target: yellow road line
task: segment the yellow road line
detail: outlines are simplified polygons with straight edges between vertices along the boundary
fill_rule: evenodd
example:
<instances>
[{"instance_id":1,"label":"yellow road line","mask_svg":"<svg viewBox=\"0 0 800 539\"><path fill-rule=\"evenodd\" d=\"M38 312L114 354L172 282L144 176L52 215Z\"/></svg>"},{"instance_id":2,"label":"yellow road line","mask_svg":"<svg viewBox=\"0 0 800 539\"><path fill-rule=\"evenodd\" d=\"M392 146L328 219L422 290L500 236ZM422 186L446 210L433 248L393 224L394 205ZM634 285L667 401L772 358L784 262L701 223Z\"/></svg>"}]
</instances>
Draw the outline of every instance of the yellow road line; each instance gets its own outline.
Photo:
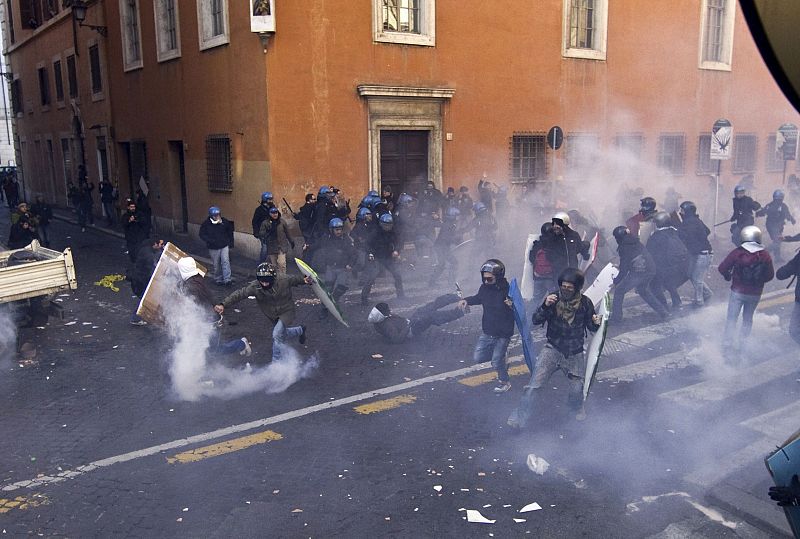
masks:
<instances>
[{"instance_id":1,"label":"yellow road line","mask_svg":"<svg viewBox=\"0 0 800 539\"><path fill-rule=\"evenodd\" d=\"M766 308L770 307L794 302L794 293L792 292L784 296L780 296L776 298L767 300L760 302L757 308L760 310Z\"/></svg>"},{"instance_id":2,"label":"yellow road line","mask_svg":"<svg viewBox=\"0 0 800 539\"><path fill-rule=\"evenodd\" d=\"M251 435L233 439L223 442L176 454L172 457L168 457L167 460L170 464L196 462L204 459L218 456L248 448L252 446L282 439L282 435L270 430L268 430Z\"/></svg>"},{"instance_id":3,"label":"yellow road line","mask_svg":"<svg viewBox=\"0 0 800 539\"><path fill-rule=\"evenodd\" d=\"M355 412L366 415L400 407L405 404L409 404L416 401L417 397L410 395L401 395L392 398L373 402L354 407Z\"/></svg>"},{"instance_id":4,"label":"yellow road line","mask_svg":"<svg viewBox=\"0 0 800 539\"><path fill-rule=\"evenodd\" d=\"M474 387L485 384L495 382L497 378L496 372L491 372L483 374L464 378L459 380L459 383L470 387ZM509 367L508 372L510 376L514 376L526 374L530 374L526 364L522 364Z\"/></svg>"},{"instance_id":5,"label":"yellow road line","mask_svg":"<svg viewBox=\"0 0 800 539\"><path fill-rule=\"evenodd\" d=\"M0 514L7 513L15 509L20 510L24 510L39 506L49 504L48 498L40 494L35 494L28 497L21 496L11 499L6 499L0 498Z\"/></svg>"}]
</instances>

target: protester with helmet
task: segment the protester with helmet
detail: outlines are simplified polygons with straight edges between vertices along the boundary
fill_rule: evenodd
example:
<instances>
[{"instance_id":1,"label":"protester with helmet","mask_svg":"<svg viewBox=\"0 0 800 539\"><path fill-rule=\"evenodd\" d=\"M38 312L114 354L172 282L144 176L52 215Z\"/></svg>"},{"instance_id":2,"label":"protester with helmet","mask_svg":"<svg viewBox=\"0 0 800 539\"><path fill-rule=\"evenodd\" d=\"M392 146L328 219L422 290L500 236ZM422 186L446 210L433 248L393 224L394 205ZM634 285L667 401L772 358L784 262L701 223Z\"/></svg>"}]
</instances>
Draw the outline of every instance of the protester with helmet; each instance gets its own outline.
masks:
<instances>
[{"instance_id":1,"label":"protester with helmet","mask_svg":"<svg viewBox=\"0 0 800 539\"><path fill-rule=\"evenodd\" d=\"M688 273L694 289L692 307L702 307L712 296L712 291L705 282L706 275L710 266L713 254L712 247L708 239L710 233L709 229L697 214L697 206L691 201L685 201L680 204L679 210L680 218L680 224L678 228L678 233L686 248L689 255Z\"/></svg>"},{"instance_id":2,"label":"protester with helmet","mask_svg":"<svg viewBox=\"0 0 800 539\"><path fill-rule=\"evenodd\" d=\"M586 418L583 395L584 378L586 374L586 358L584 354L584 343L587 332L596 332L600 326L600 316L596 314L592 301L581 293L585 279L583 273L575 268L567 268L558 275L558 290L551 292L538 307L532 318L533 325L547 325L546 337L547 342L539 352L534 370L518 407L512 413L508 420L508 425L515 429L524 427L533 411L540 389L556 371L561 370L567 376L569 388L568 403L577 420L581 421Z\"/></svg>"},{"instance_id":3,"label":"protester with helmet","mask_svg":"<svg viewBox=\"0 0 800 539\"><path fill-rule=\"evenodd\" d=\"M274 206L269 209L268 218L261 223L259 231L259 237L263 244L267 244L267 249L269 260L273 265L276 265L280 273L286 273L286 256L291 246L292 249L296 246L290 235L288 226L277 207Z\"/></svg>"},{"instance_id":4,"label":"protester with helmet","mask_svg":"<svg viewBox=\"0 0 800 539\"><path fill-rule=\"evenodd\" d=\"M242 356L250 356L252 352L250 344L246 336L223 342L221 338L221 317L214 316L212 309L214 302L205 280L192 257L183 257L178 260L177 265L181 279L178 284L178 289L184 298L199 308L199 312L203 317L203 323L211 324L213 328L211 337L210 348L212 352L223 355L237 353Z\"/></svg>"},{"instance_id":5,"label":"protester with helmet","mask_svg":"<svg viewBox=\"0 0 800 539\"><path fill-rule=\"evenodd\" d=\"M232 284L229 250L233 245L234 226L232 222L222 217L220 208L212 205L208 212L208 218L200 225L199 238L204 241L209 251L209 255L214 266L214 279L216 284L224 286Z\"/></svg>"},{"instance_id":6,"label":"protester with helmet","mask_svg":"<svg viewBox=\"0 0 800 539\"><path fill-rule=\"evenodd\" d=\"M782 262L781 249L781 241L785 224L789 220L793 225L797 223L784 201L785 196L782 190L778 189L773 192L773 200L755 213L757 217L766 215L766 221L765 225L771 241L769 249L775 262Z\"/></svg>"},{"instance_id":7,"label":"protester with helmet","mask_svg":"<svg viewBox=\"0 0 800 539\"><path fill-rule=\"evenodd\" d=\"M440 231L434 243L434 251L437 259L436 264L432 270L428 284L432 287L444 271L449 265L451 275L456 275L458 265L457 260L453 253L453 248L461 241L463 234L463 230L459 225L459 221L460 212L457 207L452 206L444 210L444 215L441 222Z\"/></svg>"},{"instance_id":8,"label":"protester with helmet","mask_svg":"<svg viewBox=\"0 0 800 539\"><path fill-rule=\"evenodd\" d=\"M482 202L476 202L473 206L474 217L468 228L474 230L473 256L477 257L496 248L496 242L497 224L495 219L486 205Z\"/></svg>"},{"instance_id":9,"label":"protester with helmet","mask_svg":"<svg viewBox=\"0 0 800 539\"><path fill-rule=\"evenodd\" d=\"M619 271L613 282L614 288L612 310L609 320L618 323L623 320L623 306L625 294L631 290L635 290L650 307L663 319L670 317L667 310L651 291L649 285L656 273L655 263L649 251L642 245L637 236L633 235L626 226L622 225L613 229L613 235L618 245L618 252L620 260Z\"/></svg>"},{"instance_id":10,"label":"protester with helmet","mask_svg":"<svg viewBox=\"0 0 800 539\"><path fill-rule=\"evenodd\" d=\"M554 274L559 275L565 269L569 267L575 268L579 266L578 256L580 255L584 260L589 260L589 243L581 239L580 235L569 226L571 221L569 216L566 212L560 211L554 214L551 220L554 239L554 244L553 248L549 254L551 258L551 262L554 268Z\"/></svg>"},{"instance_id":11,"label":"protester with helmet","mask_svg":"<svg viewBox=\"0 0 800 539\"><path fill-rule=\"evenodd\" d=\"M754 216L755 212L761 209L761 205L750 197L746 195L746 187L741 184L736 186L734 190L733 207L733 212L730 220L732 223L730 227L732 243L738 247L741 243L741 232L743 228L754 224Z\"/></svg>"},{"instance_id":12,"label":"protester with helmet","mask_svg":"<svg viewBox=\"0 0 800 539\"><path fill-rule=\"evenodd\" d=\"M235 291L214 307L215 311L220 314L224 313L225 309L250 296L255 296L257 305L274 326L272 334L273 345L272 356L272 361L281 360L284 345L289 338L298 338L301 345L306 341L306 326L292 326L296 315L296 310L292 294L292 287L312 283L311 277L280 274L275 266L269 263L261 263L256 270L256 280Z\"/></svg>"},{"instance_id":13,"label":"protester with helmet","mask_svg":"<svg viewBox=\"0 0 800 539\"><path fill-rule=\"evenodd\" d=\"M268 250L267 245L261 237L260 232L261 225L265 220L269 218L269 212L270 208L275 207L273 200L273 194L270 192L263 192L261 195L261 201L254 211L252 219L252 225L253 235L257 238L261 239L261 247L259 257L259 263L266 261Z\"/></svg>"},{"instance_id":14,"label":"protester with helmet","mask_svg":"<svg viewBox=\"0 0 800 539\"><path fill-rule=\"evenodd\" d=\"M647 240L646 247L655 262L656 273L650 284L650 289L658 300L666 307L668 306L664 295L665 289L670 295L673 309L678 309L682 303L678 288L689 279L689 253L673 224L673 220L669 214L663 211L656 213L652 220L655 230Z\"/></svg>"},{"instance_id":15,"label":"protester with helmet","mask_svg":"<svg viewBox=\"0 0 800 539\"><path fill-rule=\"evenodd\" d=\"M316 251L313 261L314 268L322 277L334 300L337 301L348 289L350 276L357 258L357 253L352 239L345 233L343 220L339 218L333 218L329 223L329 235ZM323 306L323 316L327 316L328 310Z\"/></svg>"},{"instance_id":16,"label":"protester with helmet","mask_svg":"<svg viewBox=\"0 0 800 539\"><path fill-rule=\"evenodd\" d=\"M445 307L459 301L460 297L456 294L447 294L438 297L415 310L408 319L393 313L386 302L378 303L369 313L368 320L376 331L388 342L398 344L413 338L420 337L431 325L440 326L463 317L466 308L461 306L446 310L441 310Z\"/></svg>"},{"instance_id":17,"label":"protester with helmet","mask_svg":"<svg viewBox=\"0 0 800 539\"><path fill-rule=\"evenodd\" d=\"M509 284L505 277L505 266L499 259L489 259L480 268L482 283L477 293L464 299L459 302L459 307L465 310L468 305L483 305L482 326L482 332L479 338L474 351L474 363L481 363L490 361L497 374L497 384L493 390L497 393L507 392L511 387L506 360L506 354L510 339L514 332L513 304L509 296Z\"/></svg>"},{"instance_id":18,"label":"protester with helmet","mask_svg":"<svg viewBox=\"0 0 800 539\"><path fill-rule=\"evenodd\" d=\"M404 298L403 282L398 263L400 256L399 252L402 248L402 244L398 240L394 230L394 219L391 213L384 213L379 220L379 227L371 238L364 277L364 285L361 292L361 305L367 305L372 286L383 268L393 276L397 297Z\"/></svg>"},{"instance_id":19,"label":"protester with helmet","mask_svg":"<svg viewBox=\"0 0 800 539\"><path fill-rule=\"evenodd\" d=\"M772 259L761 243L762 233L758 227L751 225L742 228L740 235L740 246L736 247L718 266L719 271L726 281L732 281L727 313L723 345L726 348L740 349L745 343L751 331L753 316L763 291L764 284L774 278L774 271ZM733 336L740 311L742 312L742 324L738 342Z\"/></svg>"},{"instance_id":20,"label":"protester with helmet","mask_svg":"<svg viewBox=\"0 0 800 539\"><path fill-rule=\"evenodd\" d=\"M640 199L640 210L626 221L626 225L630 231L630 233L639 238L640 234L642 223L650 221L657 211L656 208L657 204L654 198L649 196ZM644 235L649 237L649 233Z\"/></svg>"},{"instance_id":21,"label":"protester with helmet","mask_svg":"<svg viewBox=\"0 0 800 539\"><path fill-rule=\"evenodd\" d=\"M461 218L464 222L468 220L473 209L473 200L469 193L469 188L462 185L459 189L459 193L457 199L457 206L461 214Z\"/></svg>"},{"instance_id":22,"label":"protester with helmet","mask_svg":"<svg viewBox=\"0 0 800 539\"><path fill-rule=\"evenodd\" d=\"M534 241L528 256L533 272L533 290L532 305L536 306L540 305L547 293L556 289L556 279L557 275L553 265L553 251L559 247L553 230L553 226L552 222L547 222L541 225L539 238Z\"/></svg>"}]
</instances>

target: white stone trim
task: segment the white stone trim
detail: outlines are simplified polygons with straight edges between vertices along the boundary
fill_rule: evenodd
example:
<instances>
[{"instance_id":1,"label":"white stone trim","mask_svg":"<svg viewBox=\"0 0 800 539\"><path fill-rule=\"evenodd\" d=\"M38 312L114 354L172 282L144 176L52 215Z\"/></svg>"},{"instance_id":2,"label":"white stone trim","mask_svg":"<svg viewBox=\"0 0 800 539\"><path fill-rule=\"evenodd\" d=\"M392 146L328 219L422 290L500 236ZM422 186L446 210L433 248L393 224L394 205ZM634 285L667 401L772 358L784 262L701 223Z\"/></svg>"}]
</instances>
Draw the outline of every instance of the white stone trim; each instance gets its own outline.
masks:
<instances>
[{"instance_id":1,"label":"white stone trim","mask_svg":"<svg viewBox=\"0 0 800 539\"><path fill-rule=\"evenodd\" d=\"M175 23L176 45L175 49L164 50L162 46L162 41L165 37L166 29L166 10L164 4L165 0L154 0L154 17L156 41L157 62L164 62L181 57L180 23L179 10L179 0L172 0L174 5L175 15Z\"/></svg>"},{"instance_id":2,"label":"white stone trim","mask_svg":"<svg viewBox=\"0 0 800 539\"><path fill-rule=\"evenodd\" d=\"M723 61L719 62L705 61L703 57L705 48L706 36L706 24L708 0L701 0L700 28L700 36L698 50L698 67L701 69L723 71L731 71L732 63L733 39L734 35L736 4L737 0L726 0L726 5L723 36L722 50Z\"/></svg>"},{"instance_id":3,"label":"white stone trim","mask_svg":"<svg viewBox=\"0 0 800 539\"><path fill-rule=\"evenodd\" d=\"M372 0L373 22L373 41L378 42L435 47L435 6L436 0L420 0L421 4L420 9L420 33L402 32L384 31L383 27L382 6L382 0Z\"/></svg>"},{"instance_id":4,"label":"white stone trim","mask_svg":"<svg viewBox=\"0 0 800 539\"><path fill-rule=\"evenodd\" d=\"M596 31L595 47L591 49L569 47L570 21L570 14L571 0L563 0L562 29L562 56L566 58L578 58L596 60L606 60L607 54L608 3L608 0L596 0L595 12Z\"/></svg>"},{"instance_id":5,"label":"white stone trim","mask_svg":"<svg viewBox=\"0 0 800 539\"><path fill-rule=\"evenodd\" d=\"M360 96L365 97L389 97L412 98L439 98L450 99L454 94L456 89L446 88L403 87L397 86L375 85L359 85L357 88Z\"/></svg>"},{"instance_id":6,"label":"white stone trim","mask_svg":"<svg viewBox=\"0 0 800 539\"><path fill-rule=\"evenodd\" d=\"M199 48L201 51L230 43L229 5L228 0L222 0L223 16L223 33L217 36L205 35L210 32L209 28L211 24L210 0L197 0L198 33L199 43Z\"/></svg>"}]
</instances>

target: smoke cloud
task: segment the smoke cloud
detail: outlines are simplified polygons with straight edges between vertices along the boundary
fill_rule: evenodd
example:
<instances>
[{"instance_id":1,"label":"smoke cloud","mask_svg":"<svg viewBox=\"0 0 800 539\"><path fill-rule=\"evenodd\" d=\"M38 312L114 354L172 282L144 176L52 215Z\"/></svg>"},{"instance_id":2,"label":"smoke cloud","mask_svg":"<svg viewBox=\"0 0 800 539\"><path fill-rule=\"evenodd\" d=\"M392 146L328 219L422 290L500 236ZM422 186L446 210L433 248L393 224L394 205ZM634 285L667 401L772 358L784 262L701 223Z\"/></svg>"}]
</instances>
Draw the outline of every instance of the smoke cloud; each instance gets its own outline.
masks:
<instances>
[{"instance_id":1,"label":"smoke cloud","mask_svg":"<svg viewBox=\"0 0 800 539\"><path fill-rule=\"evenodd\" d=\"M0 369L5 369L10 365L16 353L17 331L16 325L10 314L4 308L0 312Z\"/></svg>"},{"instance_id":2,"label":"smoke cloud","mask_svg":"<svg viewBox=\"0 0 800 539\"><path fill-rule=\"evenodd\" d=\"M311 376L320 363L317 356L305 359L287 344L282 351L282 359L260 367L253 367L248 364L237 366L230 366L224 357L213 353L219 334L213 327L208 312L191 300L176 291L170 298L164 311L168 333L175 343L169 360L169 372L173 391L180 400L197 401L205 397L225 399L230 399L256 392L277 393L284 391L298 380Z\"/></svg>"}]
</instances>

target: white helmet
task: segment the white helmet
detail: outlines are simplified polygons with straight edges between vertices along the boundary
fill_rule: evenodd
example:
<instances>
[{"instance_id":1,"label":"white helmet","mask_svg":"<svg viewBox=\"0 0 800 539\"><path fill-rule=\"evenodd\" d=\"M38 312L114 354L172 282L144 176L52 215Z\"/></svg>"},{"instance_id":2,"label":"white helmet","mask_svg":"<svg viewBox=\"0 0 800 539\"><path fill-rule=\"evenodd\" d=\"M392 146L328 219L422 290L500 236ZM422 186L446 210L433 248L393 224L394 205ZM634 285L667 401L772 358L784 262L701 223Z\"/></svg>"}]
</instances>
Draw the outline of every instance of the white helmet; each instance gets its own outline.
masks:
<instances>
[{"instance_id":1,"label":"white helmet","mask_svg":"<svg viewBox=\"0 0 800 539\"><path fill-rule=\"evenodd\" d=\"M552 218L552 221L559 220L564 224L562 225L569 226L570 224L570 218L567 212L559 211L554 214ZM557 224L559 223L555 223L553 224Z\"/></svg>"},{"instance_id":2,"label":"white helmet","mask_svg":"<svg viewBox=\"0 0 800 539\"><path fill-rule=\"evenodd\" d=\"M742 242L752 242L761 243L762 237L762 232L758 227L753 225L749 225L742 228L740 233L740 237Z\"/></svg>"}]
</instances>

